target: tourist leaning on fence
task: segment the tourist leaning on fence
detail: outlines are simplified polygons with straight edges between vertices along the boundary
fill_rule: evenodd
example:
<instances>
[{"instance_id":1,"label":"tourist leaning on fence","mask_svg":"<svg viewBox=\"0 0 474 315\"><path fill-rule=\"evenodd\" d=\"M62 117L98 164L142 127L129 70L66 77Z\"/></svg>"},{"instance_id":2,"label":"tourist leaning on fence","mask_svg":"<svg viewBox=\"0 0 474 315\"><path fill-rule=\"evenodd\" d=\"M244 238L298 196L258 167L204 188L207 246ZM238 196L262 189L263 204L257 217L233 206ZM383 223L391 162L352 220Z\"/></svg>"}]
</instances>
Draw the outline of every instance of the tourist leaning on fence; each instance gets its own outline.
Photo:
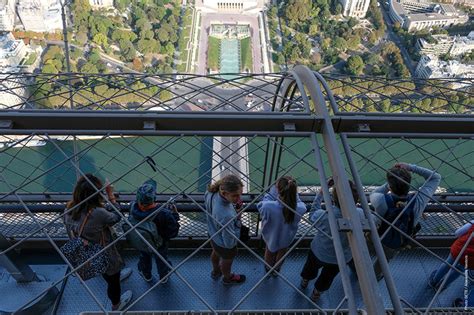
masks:
<instances>
[{"instance_id":1,"label":"tourist leaning on fence","mask_svg":"<svg viewBox=\"0 0 474 315\"><path fill-rule=\"evenodd\" d=\"M241 226L240 217L237 213L234 204L238 202L242 193L243 188L243 184L239 177L231 174L225 176L213 184L208 187L208 191L205 194L205 204L207 215L208 235L212 237L210 242L212 249L211 258L212 268L211 277L218 280L223 274L223 284L236 284L243 283L246 278L244 274L236 274L231 272L233 262L237 254L237 240L240 236L240 230ZM215 234L225 225L225 229Z\"/></svg>"},{"instance_id":2,"label":"tourist leaning on fence","mask_svg":"<svg viewBox=\"0 0 474 315\"><path fill-rule=\"evenodd\" d=\"M321 202L323 197L321 189L313 201L310 213L310 221L315 223L316 232L312 241L305 264L301 272L301 288L306 289L310 280L317 279L310 297L314 302L319 298L321 293L329 289L334 279L339 272L335 249L332 238L327 237L332 235L330 228L328 214L327 210L321 209ZM345 232L339 232L345 262L348 263L352 258L347 236ZM333 201L332 210L336 218L336 220L342 218L338 195L335 185L332 189L332 197ZM358 194L355 186L351 180L349 183L355 204L358 199ZM362 208L355 208L361 220L365 218ZM333 180L328 180L328 186L332 186Z\"/></svg>"},{"instance_id":3,"label":"tourist leaning on fence","mask_svg":"<svg viewBox=\"0 0 474 315\"><path fill-rule=\"evenodd\" d=\"M73 191L73 199L68 202L64 219L67 231L69 236L77 235L81 225L88 215L86 223L83 228L81 238L92 243L102 243L106 246L115 239L111 229L111 227L121 220L121 216L109 205L105 206L104 201L101 196L97 191L103 188L101 180L92 174L87 174L78 180ZM121 285L120 281L129 276L131 272L131 268L124 268L121 278L121 270L123 266L123 260L114 244L113 245L106 250L109 258L109 264L103 277L107 283L107 294L112 303L112 310L122 310L131 300L133 292L129 290L121 295ZM109 200L117 209L120 209L113 193L113 187L108 183L105 190Z\"/></svg>"},{"instance_id":4,"label":"tourist leaning on fence","mask_svg":"<svg viewBox=\"0 0 474 315\"><path fill-rule=\"evenodd\" d=\"M432 197L439 185L442 177L436 172L413 164L401 163L396 163L395 166L388 170L386 175L387 179L387 183L375 189L370 195L370 201L376 213L390 222L396 218L403 212L399 219L392 223L408 235L414 236L420 228L419 222L428 202ZM379 233L382 237L384 233L388 234L381 240L387 261L388 261L397 255L399 251L408 245L409 240L398 231L390 226L385 222L377 217L377 224L380 226ZM416 193L409 193L411 180L411 173L418 174L426 180ZM374 267L378 281L384 277L377 259L374 265ZM368 247L372 250L372 245Z\"/></svg>"},{"instance_id":5,"label":"tourist leaning on fence","mask_svg":"<svg viewBox=\"0 0 474 315\"><path fill-rule=\"evenodd\" d=\"M428 283L433 289L437 291L444 280L447 276L446 282L444 284L443 289L447 288L447 287L462 274L454 270L447 264L453 265L456 259L460 256L455 267L464 273L467 265L467 272L469 276L467 280L469 292L468 295L468 307L474 307L474 287L469 278L473 276L474 270L474 235L471 237L474 232L474 220L457 229L455 232L456 239L450 248L450 253L446 259L446 263L442 263L438 268L431 273ZM461 301L458 306L464 305L465 299L460 299ZM463 284L465 283L466 279L464 279ZM466 246L466 244L469 239L469 242ZM465 247L464 251L461 250Z\"/></svg>"},{"instance_id":6,"label":"tourist leaning on fence","mask_svg":"<svg viewBox=\"0 0 474 315\"><path fill-rule=\"evenodd\" d=\"M279 272L283 262L281 259L285 254L292 241L294 240L302 215L306 212L306 206L300 199L297 193L297 185L296 180L289 176L283 176L278 179L276 183L258 204L257 207L261 216L262 224L262 236L266 244L265 255L265 262L272 267L279 261L280 261L275 270ZM265 265L265 269L268 273L269 268Z\"/></svg>"},{"instance_id":7,"label":"tourist leaning on fence","mask_svg":"<svg viewBox=\"0 0 474 315\"><path fill-rule=\"evenodd\" d=\"M145 281L149 282L153 279L152 274L152 258L154 257L162 285L169 280L168 274L171 269L167 266L172 264L168 258L168 252L169 240L178 234L180 218L175 205L161 206L157 204L155 200L157 184L152 178L143 183L138 189L136 195L136 201L131 203L130 208L131 219L133 220L132 224L136 224L148 217L153 216L149 221L145 221L139 225L139 231L162 257L162 259L152 251L147 244L138 241L139 246L136 246L140 253L138 268L139 273Z\"/></svg>"}]
</instances>

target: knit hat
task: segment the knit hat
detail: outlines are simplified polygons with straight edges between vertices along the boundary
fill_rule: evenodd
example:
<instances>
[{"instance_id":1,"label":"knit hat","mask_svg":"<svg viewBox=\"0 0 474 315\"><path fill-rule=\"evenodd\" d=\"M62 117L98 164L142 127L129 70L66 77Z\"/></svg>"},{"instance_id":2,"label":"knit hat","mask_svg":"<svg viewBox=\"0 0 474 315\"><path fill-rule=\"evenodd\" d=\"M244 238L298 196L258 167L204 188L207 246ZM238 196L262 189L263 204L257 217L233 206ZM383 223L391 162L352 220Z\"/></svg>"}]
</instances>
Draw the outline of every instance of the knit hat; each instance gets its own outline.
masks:
<instances>
[{"instance_id":1,"label":"knit hat","mask_svg":"<svg viewBox=\"0 0 474 315\"><path fill-rule=\"evenodd\" d=\"M138 188L136 196L136 201L140 204L145 205L149 205L155 202L155 198L157 186L156 180L150 179L146 181Z\"/></svg>"}]
</instances>

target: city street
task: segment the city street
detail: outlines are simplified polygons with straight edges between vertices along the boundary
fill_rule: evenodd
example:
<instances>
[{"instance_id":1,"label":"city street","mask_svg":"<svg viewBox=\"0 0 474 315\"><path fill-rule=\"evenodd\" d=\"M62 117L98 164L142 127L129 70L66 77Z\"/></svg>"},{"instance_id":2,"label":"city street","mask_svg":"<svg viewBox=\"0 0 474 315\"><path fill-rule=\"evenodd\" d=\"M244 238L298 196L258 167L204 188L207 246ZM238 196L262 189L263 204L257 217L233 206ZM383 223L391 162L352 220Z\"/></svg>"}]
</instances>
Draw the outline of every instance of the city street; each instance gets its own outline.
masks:
<instances>
[{"instance_id":1,"label":"city street","mask_svg":"<svg viewBox=\"0 0 474 315\"><path fill-rule=\"evenodd\" d=\"M387 35L387 39L395 43L397 47L399 47L403 59L405 64L409 70L412 77L416 76L415 75L415 71L416 67L410 56L403 43L397 34L394 33L392 22L388 14L388 13L384 7L380 7L381 11L383 15L384 20L387 27L386 33Z\"/></svg>"}]
</instances>

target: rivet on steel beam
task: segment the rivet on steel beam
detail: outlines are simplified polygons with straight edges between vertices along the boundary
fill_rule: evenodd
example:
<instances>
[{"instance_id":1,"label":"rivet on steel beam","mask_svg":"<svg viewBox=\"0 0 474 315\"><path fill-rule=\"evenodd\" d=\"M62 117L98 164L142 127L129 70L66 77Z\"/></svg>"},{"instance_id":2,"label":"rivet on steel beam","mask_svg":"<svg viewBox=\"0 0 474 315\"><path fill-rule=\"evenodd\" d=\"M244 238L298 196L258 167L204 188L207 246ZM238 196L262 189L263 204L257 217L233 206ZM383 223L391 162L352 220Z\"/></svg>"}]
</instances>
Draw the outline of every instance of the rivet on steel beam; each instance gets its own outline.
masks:
<instances>
[{"instance_id":1,"label":"rivet on steel beam","mask_svg":"<svg viewBox=\"0 0 474 315\"><path fill-rule=\"evenodd\" d=\"M143 125L143 129L146 130L156 130L156 125L155 121L144 121Z\"/></svg>"},{"instance_id":2,"label":"rivet on steel beam","mask_svg":"<svg viewBox=\"0 0 474 315\"><path fill-rule=\"evenodd\" d=\"M358 132L370 132L370 128L369 124L358 124Z\"/></svg>"},{"instance_id":3,"label":"rivet on steel beam","mask_svg":"<svg viewBox=\"0 0 474 315\"><path fill-rule=\"evenodd\" d=\"M352 226L349 220L344 218L339 218L338 221L339 231L343 232L347 232L352 231Z\"/></svg>"},{"instance_id":4,"label":"rivet on steel beam","mask_svg":"<svg viewBox=\"0 0 474 315\"><path fill-rule=\"evenodd\" d=\"M352 226L351 222L347 219L343 218L339 218L338 221L339 231L346 232L352 231ZM361 219L361 223L363 231L366 232L370 231L370 227L367 219Z\"/></svg>"},{"instance_id":5,"label":"rivet on steel beam","mask_svg":"<svg viewBox=\"0 0 474 315\"><path fill-rule=\"evenodd\" d=\"M284 131L296 131L296 127L294 123L286 123L282 124L284 125Z\"/></svg>"},{"instance_id":6,"label":"rivet on steel beam","mask_svg":"<svg viewBox=\"0 0 474 315\"><path fill-rule=\"evenodd\" d=\"M0 129L12 129L13 127L13 122L10 120L0 120Z\"/></svg>"}]
</instances>

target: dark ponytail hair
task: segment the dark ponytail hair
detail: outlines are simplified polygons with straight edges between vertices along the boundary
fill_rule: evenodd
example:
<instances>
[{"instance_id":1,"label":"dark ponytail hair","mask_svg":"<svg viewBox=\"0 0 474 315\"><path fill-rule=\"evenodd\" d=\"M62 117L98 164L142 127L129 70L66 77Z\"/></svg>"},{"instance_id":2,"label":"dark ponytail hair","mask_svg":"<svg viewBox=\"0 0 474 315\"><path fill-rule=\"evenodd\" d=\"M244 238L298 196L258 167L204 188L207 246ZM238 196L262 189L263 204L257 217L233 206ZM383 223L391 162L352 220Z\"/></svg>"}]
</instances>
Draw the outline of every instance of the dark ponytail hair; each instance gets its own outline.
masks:
<instances>
[{"instance_id":1,"label":"dark ponytail hair","mask_svg":"<svg viewBox=\"0 0 474 315\"><path fill-rule=\"evenodd\" d=\"M359 200L359 196L357 191L357 187L356 186L352 180L348 180L354 202L356 204L357 204ZM339 202L338 195L335 184L332 188L332 192L334 204L338 207L340 208L340 204Z\"/></svg>"},{"instance_id":2,"label":"dark ponytail hair","mask_svg":"<svg viewBox=\"0 0 474 315\"><path fill-rule=\"evenodd\" d=\"M286 223L291 224L294 220L296 208L297 186L295 179L289 176L283 176L278 179L276 184L279 194L281 201L285 204L282 210L285 222Z\"/></svg>"},{"instance_id":3,"label":"dark ponytail hair","mask_svg":"<svg viewBox=\"0 0 474 315\"><path fill-rule=\"evenodd\" d=\"M218 192L221 188L223 191L230 192L235 192L239 190L239 189L243 187L243 183L239 177L235 175L231 174L228 174L214 183L208 186L208 191L214 193Z\"/></svg>"},{"instance_id":4,"label":"dark ponytail hair","mask_svg":"<svg viewBox=\"0 0 474 315\"><path fill-rule=\"evenodd\" d=\"M102 184L101 180L97 177L91 174L86 174L79 179L74 188L73 195L73 199L67 203L67 209L75 208L69 212L73 220L77 220L81 217L81 213L87 211L92 208L99 207L103 205L103 199L101 195L97 190L102 189Z\"/></svg>"}]
</instances>

